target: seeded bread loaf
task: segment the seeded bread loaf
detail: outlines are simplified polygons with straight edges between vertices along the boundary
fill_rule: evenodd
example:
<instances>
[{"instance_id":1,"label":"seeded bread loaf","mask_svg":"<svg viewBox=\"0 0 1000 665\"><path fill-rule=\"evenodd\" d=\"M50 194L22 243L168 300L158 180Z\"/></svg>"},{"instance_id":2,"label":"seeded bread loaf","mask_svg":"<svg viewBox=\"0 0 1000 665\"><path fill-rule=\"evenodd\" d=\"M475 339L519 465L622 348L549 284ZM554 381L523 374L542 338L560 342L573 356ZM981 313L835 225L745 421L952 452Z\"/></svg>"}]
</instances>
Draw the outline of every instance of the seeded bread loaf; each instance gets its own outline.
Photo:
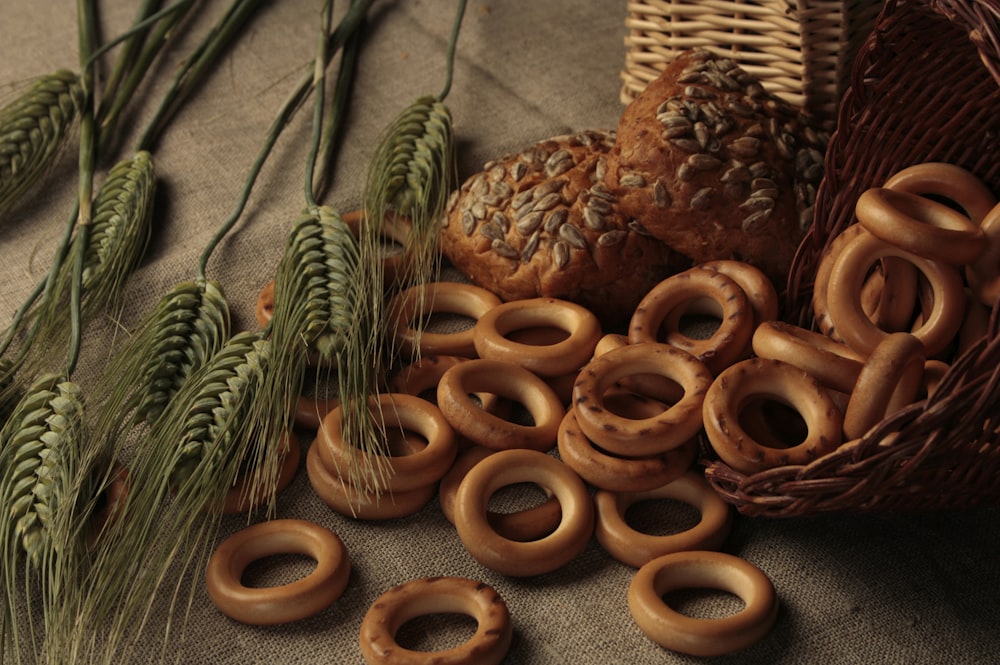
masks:
<instances>
[{"instance_id":1,"label":"seeded bread loaf","mask_svg":"<svg viewBox=\"0 0 1000 665\"><path fill-rule=\"evenodd\" d=\"M603 182L608 155L614 143L614 132L589 131L545 140L521 152L486 164L483 170L469 178L451 198L441 236L441 251L451 264L477 284L492 291L505 301L543 296L574 301L594 311L607 327L625 323L639 300L654 284L690 263L633 223L631 217L619 211L617 202Z\"/></svg>"},{"instance_id":2,"label":"seeded bread loaf","mask_svg":"<svg viewBox=\"0 0 1000 665\"><path fill-rule=\"evenodd\" d=\"M619 210L675 250L699 263L719 259L738 259L757 265L781 288L785 283L793 254L811 221L815 190L821 178L825 138L810 130L790 104L765 92L759 81L727 59L719 58L704 50L683 53L622 112L615 145L607 160L606 184L619 203Z\"/></svg>"}]
</instances>

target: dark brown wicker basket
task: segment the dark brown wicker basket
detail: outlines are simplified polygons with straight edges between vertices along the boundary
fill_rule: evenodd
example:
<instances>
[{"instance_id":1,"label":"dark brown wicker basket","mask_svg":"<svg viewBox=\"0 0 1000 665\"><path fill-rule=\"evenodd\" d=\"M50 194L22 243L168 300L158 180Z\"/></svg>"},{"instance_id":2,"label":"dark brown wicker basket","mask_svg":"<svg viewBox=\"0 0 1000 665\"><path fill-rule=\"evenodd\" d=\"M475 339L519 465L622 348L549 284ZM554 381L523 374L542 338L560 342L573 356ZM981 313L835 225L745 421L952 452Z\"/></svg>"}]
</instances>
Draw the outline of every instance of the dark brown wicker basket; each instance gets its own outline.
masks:
<instances>
[{"instance_id":1,"label":"dark brown wicker basket","mask_svg":"<svg viewBox=\"0 0 1000 665\"><path fill-rule=\"evenodd\" d=\"M822 250L843 230L856 222L853 210L859 194L907 166L931 160L964 166L1000 194L1000 0L889 0L855 61L851 86L842 101L836 129L826 159L826 174L817 196L815 228L801 246L789 277L784 319L814 329L811 303L812 283ZM995 305L987 335L954 362L933 399L911 405L887 419L860 440L844 446L806 466L781 467L746 476L715 460L706 461L706 475L718 492L746 515L785 517L829 512L961 509L1000 501L1000 316ZM878 446L891 433L899 433L891 445Z\"/></svg>"}]
</instances>

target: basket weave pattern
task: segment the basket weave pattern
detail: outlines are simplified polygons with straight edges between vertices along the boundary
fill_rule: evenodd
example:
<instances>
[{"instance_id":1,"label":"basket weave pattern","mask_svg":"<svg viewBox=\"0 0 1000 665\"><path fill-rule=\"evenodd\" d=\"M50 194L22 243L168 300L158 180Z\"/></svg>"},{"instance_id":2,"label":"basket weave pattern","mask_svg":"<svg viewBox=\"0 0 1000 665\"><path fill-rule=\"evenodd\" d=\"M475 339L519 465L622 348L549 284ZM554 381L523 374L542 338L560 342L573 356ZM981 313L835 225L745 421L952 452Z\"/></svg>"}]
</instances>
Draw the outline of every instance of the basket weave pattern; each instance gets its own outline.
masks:
<instances>
[{"instance_id":1,"label":"basket weave pattern","mask_svg":"<svg viewBox=\"0 0 1000 665\"><path fill-rule=\"evenodd\" d=\"M851 62L860 44L868 34L882 4L880 0L710 0L644 0L628 2L626 24L629 32L626 38L627 51L622 76L621 100L627 104L682 51L698 48L705 49L730 59L761 81L765 89L803 110L819 128L832 128L839 98L847 86Z\"/></svg>"},{"instance_id":2,"label":"basket weave pattern","mask_svg":"<svg viewBox=\"0 0 1000 665\"><path fill-rule=\"evenodd\" d=\"M789 279L784 319L815 329L811 305L812 283L822 250L842 231L855 222L854 206L861 193L909 165L937 160L959 165L981 178L996 194L1000 187L1000 43L1000 0L889 0L857 57L852 85L842 99L837 126L826 156L826 173L817 195L815 227L799 248ZM745 514L779 517L834 511L890 511L961 509L1000 500L1000 309L995 304L986 336L955 360L932 399L916 403L890 417L864 436L806 466L777 468L746 476L717 461L707 461L706 475L718 491Z\"/></svg>"}]
</instances>

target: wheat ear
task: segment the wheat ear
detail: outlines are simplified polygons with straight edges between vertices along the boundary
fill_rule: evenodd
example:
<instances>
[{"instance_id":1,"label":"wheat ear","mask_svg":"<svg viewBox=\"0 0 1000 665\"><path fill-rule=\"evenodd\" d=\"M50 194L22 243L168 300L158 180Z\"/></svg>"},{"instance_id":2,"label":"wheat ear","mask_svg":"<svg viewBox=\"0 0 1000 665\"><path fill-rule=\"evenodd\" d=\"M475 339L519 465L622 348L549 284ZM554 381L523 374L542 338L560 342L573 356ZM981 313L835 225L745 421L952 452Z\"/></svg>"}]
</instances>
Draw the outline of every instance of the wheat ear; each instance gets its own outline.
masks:
<instances>
[{"instance_id":1,"label":"wheat ear","mask_svg":"<svg viewBox=\"0 0 1000 665\"><path fill-rule=\"evenodd\" d=\"M66 143L83 98L83 89L78 74L67 70L58 70L38 78L22 95L0 109L0 215L6 212L28 192L48 170Z\"/></svg>"},{"instance_id":2,"label":"wheat ear","mask_svg":"<svg viewBox=\"0 0 1000 665\"><path fill-rule=\"evenodd\" d=\"M216 530L226 494L244 469L255 466L262 445L253 414L258 413L262 382L271 361L271 343L255 331L235 334L200 368L190 376L149 431L143 454L132 465L130 488L115 524L107 529L81 595L81 611L87 623L77 628L80 642L95 644L94 632L107 628L106 639L97 648L109 662L133 647L148 622L153 604L166 593L172 611L188 605L182 597L187 571L203 563ZM167 648L174 622L169 619L162 647ZM169 574L177 579L174 586L162 587Z\"/></svg>"},{"instance_id":3,"label":"wheat ear","mask_svg":"<svg viewBox=\"0 0 1000 665\"><path fill-rule=\"evenodd\" d=\"M366 217L369 225L378 226L389 215L402 215L412 222L411 238L405 251L411 256L406 263L413 266L413 274L404 279L407 286L430 281L438 267L440 254L437 250L438 225L455 178L454 142L451 115L444 103L431 96L423 96L411 103L390 125L379 142L369 166L365 196Z\"/></svg>"},{"instance_id":4,"label":"wheat ear","mask_svg":"<svg viewBox=\"0 0 1000 665\"><path fill-rule=\"evenodd\" d=\"M377 357L370 355L369 343L373 335L371 309L373 300L382 298L380 291L373 296L363 290L364 282L359 279L359 256L355 237L337 213L325 205L301 214L293 223L275 276L275 306L269 329L275 353L267 385L271 408L281 410L266 418L286 429L291 426L286 395L300 395L306 374L308 354L313 353L320 359L320 366L336 372L336 384L341 404L345 440L360 449L373 453L380 452L382 447L381 429L368 408L369 397L376 392L380 366ZM341 470L343 476L372 491L381 491L381 470L351 468ZM319 371L316 380L323 383L330 374Z\"/></svg>"},{"instance_id":5,"label":"wheat ear","mask_svg":"<svg viewBox=\"0 0 1000 665\"><path fill-rule=\"evenodd\" d=\"M43 618L47 623L60 607L63 593L75 577L79 554L77 539L81 532L73 489L77 482L84 429L82 417L83 405L79 387L62 375L50 374L39 378L28 389L0 432L0 515L0 548L3 568L2 581L4 651L13 654L18 662L24 654L39 655L39 630L35 623L32 599L37 592L41 597ZM28 637L22 637L19 625L27 622ZM22 607L17 600L23 596L26 604Z\"/></svg>"},{"instance_id":6,"label":"wheat ear","mask_svg":"<svg viewBox=\"0 0 1000 665\"><path fill-rule=\"evenodd\" d=\"M155 189L155 172L149 152L138 152L132 157L118 163L112 168L94 200L93 214L86 227L80 226L74 239L70 258L55 264L50 286L19 323L26 335L20 353L12 362L16 371L24 367L27 374L34 375L53 368L47 366L53 358L58 358L78 341L73 329L83 326L108 308L119 306L127 278L145 250L150 235ZM80 291L79 321L75 321L72 314L71 299L78 282ZM78 266L74 253L81 253Z\"/></svg>"}]
</instances>

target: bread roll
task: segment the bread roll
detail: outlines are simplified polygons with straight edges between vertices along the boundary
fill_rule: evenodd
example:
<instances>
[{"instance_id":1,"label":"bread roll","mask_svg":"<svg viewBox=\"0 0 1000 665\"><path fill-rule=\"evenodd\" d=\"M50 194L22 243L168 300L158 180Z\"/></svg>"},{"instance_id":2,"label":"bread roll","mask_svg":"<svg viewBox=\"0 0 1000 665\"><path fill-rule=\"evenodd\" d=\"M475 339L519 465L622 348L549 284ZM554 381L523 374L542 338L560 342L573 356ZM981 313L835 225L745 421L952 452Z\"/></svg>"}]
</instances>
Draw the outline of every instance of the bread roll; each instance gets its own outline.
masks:
<instances>
[{"instance_id":1,"label":"bread roll","mask_svg":"<svg viewBox=\"0 0 1000 665\"><path fill-rule=\"evenodd\" d=\"M625 323L642 296L660 280L689 265L688 261L632 223L632 217L619 211L617 199L603 182L608 155L614 143L614 132L589 131L542 141L521 152L486 164L483 170L466 180L450 201L441 237L441 251L451 264L477 284L492 291L505 301L543 296L574 301L592 310L608 328Z\"/></svg>"},{"instance_id":2,"label":"bread roll","mask_svg":"<svg viewBox=\"0 0 1000 665\"><path fill-rule=\"evenodd\" d=\"M760 83L728 59L719 58L704 50L683 53L622 112L615 145L607 158L606 185L619 203L618 212L635 220L671 248L698 263L721 259L744 260L762 269L780 288L785 284L791 260L811 220L816 187L821 179L826 138L808 129L803 119L791 105L765 92Z\"/></svg>"}]
</instances>

